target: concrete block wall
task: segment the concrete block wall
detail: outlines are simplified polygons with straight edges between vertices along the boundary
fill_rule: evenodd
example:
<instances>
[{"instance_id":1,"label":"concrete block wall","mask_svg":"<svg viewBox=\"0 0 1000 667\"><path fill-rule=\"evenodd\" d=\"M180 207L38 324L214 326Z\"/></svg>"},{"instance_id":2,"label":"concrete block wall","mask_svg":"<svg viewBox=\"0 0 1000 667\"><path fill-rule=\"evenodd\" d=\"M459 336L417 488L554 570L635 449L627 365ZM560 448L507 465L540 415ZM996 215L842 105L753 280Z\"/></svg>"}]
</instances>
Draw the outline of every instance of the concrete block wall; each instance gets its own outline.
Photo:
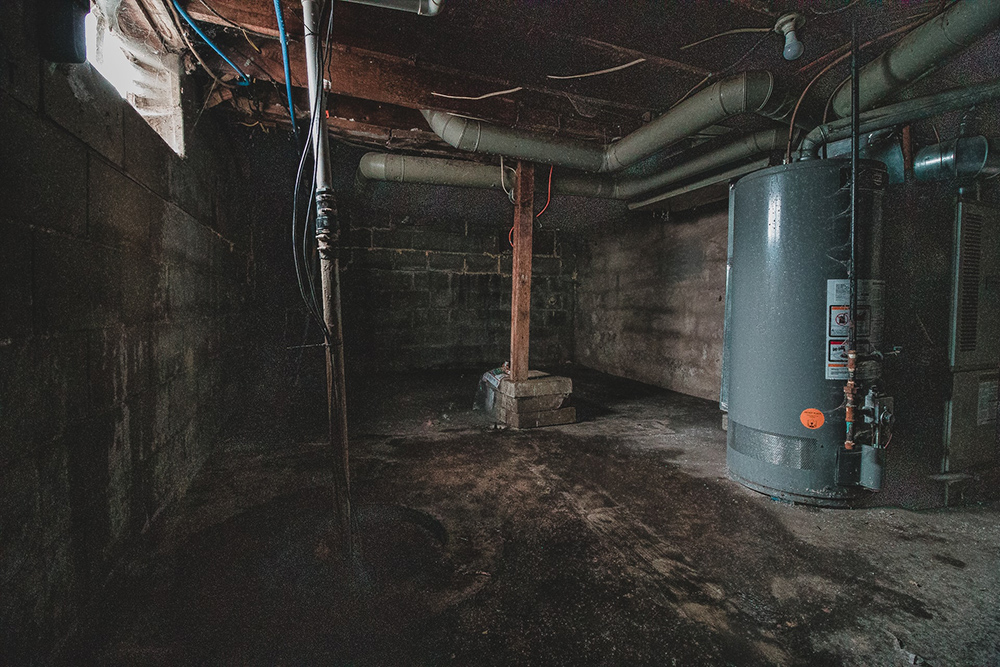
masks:
<instances>
[{"instance_id":1,"label":"concrete block wall","mask_svg":"<svg viewBox=\"0 0 1000 667\"><path fill-rule=\"evenodd\" d=\"M252 262L247 229L233 229L224 196L226 167L213 157L211 119L202 118L198 132L189 136L187 157L179 158L89 65L53 65L40 60L34 50L33 5L6 1L0 9L0 29L5 47L0 57L0 326L0 662L6 664L45 663L129 547L157 513L185 489L232 413L241 387L235 372L245 340L239 323L250 293Z\"/></svg>"},{"instance_id":2,"label":"concrete block wall","mask_svg":"<svg viewBox=\"0 0 1000 667\"><path fill-rule=\"evenodd\" d=\"M648 219L610 227L607 232L591 239L579 260L579 281L576 312L576 362L598 370L711 400L718 400L721 376L728 215L725 203L674 216L670 221Z\"/></svg>"},{"instance_id":3,"label":"concrete block wall","mask_svg":"<svg viewBox=\"0 0 1000 667\"><path fill-rule=\"evenodd\" d=\"M354 209L344 236L343 304L347 365L352 372L419 370L441 368L487 369L497 367L509 358L512 253L508 240L508 222L477 219L474 211L456 210L454 218L436 218ZM551 366L573 359L573 311L575 304L575 250L559 232L535 228L534 239L531 326L531 363L535 366Z\"/></svg>"}]
</instances>

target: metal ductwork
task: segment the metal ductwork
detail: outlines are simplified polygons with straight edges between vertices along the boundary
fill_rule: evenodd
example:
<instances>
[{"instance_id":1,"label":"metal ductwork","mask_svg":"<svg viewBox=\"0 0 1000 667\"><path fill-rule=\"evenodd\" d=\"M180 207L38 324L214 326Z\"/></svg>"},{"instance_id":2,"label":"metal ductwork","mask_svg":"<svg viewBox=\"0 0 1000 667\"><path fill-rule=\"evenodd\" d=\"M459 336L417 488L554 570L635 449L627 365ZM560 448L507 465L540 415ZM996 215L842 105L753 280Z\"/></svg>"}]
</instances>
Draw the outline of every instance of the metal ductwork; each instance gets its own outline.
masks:
<instances>
[{"instance_id":1,"label":"metal ductwork","mask_svg":"<svg viewBox=\"0 0 1000 667\"><path fill-rule=\"evenodd\" d=\"M934 95L914 99L883 107L861 114L859 132L866 133L905 123L927 118L995 99L1000 98L1000 80L984 84L951 90ZM800 146L800 159L804 160L818 158L820 148L827 143L851 137L851 125L850 118L845 118L817 127L806 135Z\"/></svg>"},{"instance_id":2,"label":"metal ductwork","mask_svg":"<svg viewBox=\"0 0 1000 667\"><path fill-rule=\"evenodd\" d=\"M724 79L701 91L634 132L610 144L603 146L583 141L547 137L510 128L504 128L440 111L426 110L422 111L433 131L449 144L461 150L500 155L535 162L599 173L617 172L642 160L729 117L744 113L756 113L781 121L790 114L794 99L776 92L774 76L767 71L749 71Z\"/></svg>"},{"instance_id":3,"label":"metal ductwork","mask_svg":"<svg viewBox=\"0 0 1000 667\"><path fill-rule=\"evenodd\" d=\"M510 174L501 185L501 169L494 165L479 164L461 160L396 155L372 152L364 155L359 163L359 175L365 179L403 183L411 183L485 189L511 189L516 183L516 175ZM614 183L609 177L582 175L555 175L552 182L553 194L571 195L614 199Z\"/></svg>"},{"instance_id":4,"label":"metal ductwork","mask_svg":"<svg viewBox=\"0 0 1000 667\"><path fill-rule=\"evenodd\" d=\"M354 3L408 12L426 16L434 16L438 14L442 7L444 0L345 0Z\"/></svg>"},{"instance_id":5,"label":"metal ductwork","mask_svg":"<svg viewBox=\"0 0 1000 667\"><path fill-rule=\"evenodd\" d=\"M404 183L418 183L434 185L489 189L502 189L500 167L474 163L460 160L407 156L370 152L362 157L359 166L359 173L364 179ZM507 188L512 187L517 178L512 175L506 181Z\"/></svg>"},{"instance_id":6,"label":"metal ductwork","mask_svg":"<svg viewBox=\"0 0 1000 667\"><path fill-rule=\"evenodd\" d=\"M690 177L698 175L776 150L784 148L788 140L788 129L771 129L741 135L737 139L722 146L706 150L694 149L696 154L673 167L648 176L638 177L616 177L614 185L614 191L617 199L629 199L674 185Z\"/></svg>"},{"instance_id":7,"label":"metal ductwork","mask_svg":"<svg viewBox=\"0 0 1000 667\"><path fill-rule=\"evenodd\" d=\"M914 177L920 181L935 181L939 180L962 181L970 181L981 176L990 177L1000 174L1000 141L990 140L983 136L961 138L925 147L918 152L914 160Z\"/></svg>"},{"instance_id":8,"label":"metal ductwork","mask_svg":"<svg viewBox=\"0 0 1000 667\"><path fill-rule=\"evenodd\" d=\"M787 141L787 130L774 129L743 135L736 140L708 150L698 150L695 155L668 169L651 175L637 176L616 176L589 174L556 174L552 182L553 192L557 194L624 200L631 199L675 184L685 180L783 147ZM369 153L362 157L359 167L360 173L365 179L477 188L500 188L500 169L494 166L474 164L466 161L393 155L378 153ZM512 178L506 184L512 186Z\"/></svg>"},{"instance_id":9,"label":"metal ductwork","mask_svg":"<svg viewBox=\"0 0 1000 667\"><path fill-rule=\"evenodd\" d=\"M946 11L913 31L861 70L859 74L859 109L865 111L874 108L889 98L898 90L914 81L1000 26L1000 3L996 0L959 0ZM849 87L843 87L834 98L833 111L839 117L849 116L851 108L851 93Z\"/></svg>"}]
</instances>

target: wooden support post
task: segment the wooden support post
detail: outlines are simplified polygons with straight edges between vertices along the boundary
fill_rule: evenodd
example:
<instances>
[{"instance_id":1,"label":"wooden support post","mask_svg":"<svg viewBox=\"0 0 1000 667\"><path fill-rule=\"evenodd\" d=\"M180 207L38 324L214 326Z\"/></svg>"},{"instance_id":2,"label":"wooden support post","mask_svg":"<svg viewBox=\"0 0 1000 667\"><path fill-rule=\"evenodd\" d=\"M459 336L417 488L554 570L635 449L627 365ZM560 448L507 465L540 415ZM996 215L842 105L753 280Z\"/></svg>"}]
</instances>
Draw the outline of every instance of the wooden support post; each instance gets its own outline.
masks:
<instances>
[{"instance_id":1,"label":"wooden support post","mask_svg":"<svg viewBox=\"0 0 1000 667\"><path fill-rule=\"evenodd\" d=\"M534 165L529 162L517 162L517 182L515 188L515 206L513 240L511 324L511 343L510 376L513 382L523 381L528 378L529 362L529 338L532 260Z\"/></svg>"},{"instance_id":2,"label":"wooden support post","mask_svg":"<svg viewBox=\"0 0 1000 667\"><path fill-rule=\"evenodd\" d=\"M342 319L338 252L331 234L327 229L316 235L320 262L324 317L329 339L326 358L329 441L332 447L334 518L332 525L334 532L334 549L339 550L341 557L348 558L354 553L354 538L351 527L349 454Z\"/></svg>"}]
</instances>

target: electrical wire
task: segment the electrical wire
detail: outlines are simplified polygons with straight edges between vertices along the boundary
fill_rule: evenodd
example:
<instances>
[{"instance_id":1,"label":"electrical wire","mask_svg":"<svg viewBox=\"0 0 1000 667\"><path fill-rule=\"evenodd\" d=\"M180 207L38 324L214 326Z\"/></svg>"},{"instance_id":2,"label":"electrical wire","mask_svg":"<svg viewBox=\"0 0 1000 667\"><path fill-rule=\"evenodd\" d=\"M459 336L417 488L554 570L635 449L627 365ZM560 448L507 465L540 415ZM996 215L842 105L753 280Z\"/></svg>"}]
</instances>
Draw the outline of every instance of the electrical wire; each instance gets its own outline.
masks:
<instances>
[{"instance_id":1,"label":"electrical wire","mask_svg":"<svg viewBox=\"0 0 1000 667\"><path fill-rule=\"evenodd\" d=\"M435 92L429 93L433 96L449 99L462 100L470 100L475 101L520 91L524 88L520 86L510 89L492 92L477 96L466 96L452 95Z\"/></svg>"},{"instance_id":2,"label":"electrical wire","mask_svg":"<svg viewBox=\"0 0 1000 667\"><path fill-rule=\"evenodd\" d=\"M809 10L813 15L820 16L830 15L838 13L846 10L857 4L861 0L852 0L848 4L842 7L835 9L822 11L811 8Z\"/></svg>"},{"instance_id":3,"label":"electrical wire","mask_svg":"<svg viewBox=\"0 0 1000 667\"><path fill-rule=\"evenodd\" d=\"M600 70L580 74L568 75L546 75L548 79L560 80L564 80L584 78L620 71L631 67L635 65L646 61L646 58L640 57L628 63L621 65Z\"/></svg>"},{"instance_id":4,"label":"electrical wire","mask_svg":"<svg viewBox=\"0 0 1000 667\"><path fill-rule=\"evenodd\" d=\"M164 0L164 5L169 10L175 29L200 66L213 81L217 85L227 88L233 88L231 84L221 80L209 66L194 47L185 30L184 29L182 20L174 6L169 0Z\"/></svg>"},{"instance_id":5,"label":"electrical wire","mask_svg":"<svg viewBox=\"0 0 1000 667\"><path fill-rule=\"evenodd\" d=\"M507 196L512 204L515 203L514 192L513 185L508 192L505 182L505 173L506 169L504 163L504 158L501 154L500 159L501 181L501 186Z\"/></svg>"},{"instance_id":6,"label":"electrical wire","mask_svg":"<svg viewBox=\"0 0 1000 667\"><path fill-rule=\"evenodd\" d=\"M790 162L791 158L794 126L798 111L806 95L816 81L835 66L850 57L852 51L848 50L822 69L807 85L800 95L792 113L789 130L789 138L786 153L786 162ZM882 40L918 27L938 14L936 13L929 18L924 18L878 36L858 46L860 51ZM824 59L840 49L835 49L800 70L800 72L820 60Z\"/></svg>"},{"instance_id":7,"label":"electrical wire","mask_svg":"<svg viewBox=\"0 0 1000 667\"><path fill-rule=\"evenodd\" d=\"M685 50L697 45L725 36L746 33L769 33L773 31L772 27L757 28L751 27L728 30L682 46L681 45L680 50Z\"/></svg>"},{"instance_id":8,"label":"electrical wire","mask_svg":"<svg viewBox=\"0 0 1000 667\"><path fill-rule=\"evenodd\" d=\"M288 48L288 42L280 0L274 0L275 13L279 35L282 54L288 108L294 136L297 142L299 137L296 122L293 99Z\"/></svg>"},{"instance_id":9,"label":"electrical wire","mask_svg":"<svg viewBox=\"0 0 1000 667\"><path fill-rule=\"evenodd\" d=\"M329 6L329 17L324 45L320 50L318 73L320 77L310 109L315 109L316 114L311 114L308 137L302 149L294 186L291 234L293 257L300 294L307 311L321 329L328 346L331 342L332 334L326 325L316 292L315 267L311 260L312 250L310 239L311 222L313 226L314 205L313 200L316 188L316 167L313 139L318 131L323 95L322 76L331 53L333 14L333 3L327 0L317 14L322 17ZM308 206L304 219L300 213L299 195L303 191L305 166L311 153L314 158L314 162L309 190ZM301 249L298 231L300 218L302 222Z\"/></svg>"},{"instance_id":10,"label":"electrical wire","mask_svg":"<svg viewBox=\"0 0 1000 667\"><path fill-rule=\"evenodd\" d=\"M823 113L822 122L825 126L827 122L830 110L831 110L833 101L836 96L843 87L845 85L851 80L849 76L839 83L828 98Z\"/></svg>"},{"instance_id":11,"label":"electrical wire","mask_svg":"<svg viewBox=\"0 0 1000 667\"><path fill-rule=\"evenodd\" d=\"M818 74L813 77L803 90L798 99L792 113L789 129L789 136L786 151L785 163L790 163L791 159L795 121L800 107L807 94L816 81L834 67L851 55L851 51L849 50L822 69Z\"/></svg>"},{"instance_id":12,"label":"electrical wire","mask_svg":"<svg viewBox=\"0 0 1000 667\"><path fill-rule=\"evenodd\" d=\"M314 164L309 199L310 205L303 231L303 259L306 269L306 277L313 306L322 325L328 342L332 337L323 316L324 309L320 304L317 294L315 275L316 270L315 255L309 241L315 238L315 195L318 187L317 180L318 163L315 158L319 158L314 152ZM310 134L319 137L321 114L326 113L323 103L324 95L324 76L327 64L332 56L332 35L335 3L331 0L326 0L324 7L319 11L319 16L323 16L325 8L329 7L326 32L319 55L318 63L315 105L316 113L310 125L314 128ZM313 224L312 229L309 225L310 220Z\"/></svg>"},{"instance_id":13,"label":"electrical wire","mask_svg":"<svg viewBox=\"0 0 1000 667\"><path fill-rule=\"evenodd\" d=\"M700 89L703 85L711 80L720 78L734 69L754 53L755 50L769 38L769 35L765 35L760 39L737 60L725 68L717 72L711 73L686 92L682 97L672 104L669 108L672 109L678 105Z\"/></svg>"},{"instance_id":14,"label":"electrical wire","mask_svg":"<svg viewBox=\"0 0 1000 667\"><path fill-rule=\"evenodd\" d=\"M245 86L249 85L250 81L249 77L234 63L224 54L200 28L194 20L180 4L178 0L171 0L176 11L202 39L205 43L217 53L242 79L237 85Z\"/></svg>"},{"instance_id":15,"label":"electrical wire","mask_svg":"<svg viewBox=\"0 0 1000 667\"><path fill-rule=\"evenodd\" d=\"M547 198L546 202L542 209L536 214L535 219L539 218L547 209L551 201L552 180L554 165L550 165L550 169L548 177Z\"/></svg>"},{"instance_id":16,"label":"electrical wire","mask_svg":"<svg viewBox=\"0 0 1000 667\"><path fill-rule=\"evenodd\" d=\"M249 33L260 37L273 38L273 35L272 35L252 29L237 23L222 14L204 0L199 0L200 4L206 8L211 13L229 26L240 30L244 33Z\"/></svg>"}]
</instances>

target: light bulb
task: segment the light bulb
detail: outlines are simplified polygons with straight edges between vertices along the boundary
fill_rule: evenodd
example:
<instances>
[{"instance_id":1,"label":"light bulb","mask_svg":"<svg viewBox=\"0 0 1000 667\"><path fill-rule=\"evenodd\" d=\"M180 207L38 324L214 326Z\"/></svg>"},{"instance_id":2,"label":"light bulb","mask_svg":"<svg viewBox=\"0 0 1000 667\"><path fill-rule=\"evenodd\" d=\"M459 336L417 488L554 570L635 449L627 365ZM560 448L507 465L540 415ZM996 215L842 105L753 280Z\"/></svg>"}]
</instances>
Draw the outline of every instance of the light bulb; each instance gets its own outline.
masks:
<instances>
[{"instance_id":1,"label":"light bulb","mask_svg":"<svg viewBox=\"0 0 1000 667\"><path fill-rule=\"evenodd\" d=\"M804 53L804 46L797 37L796 30L803 26L805 19L803 15L797 12L793 12L781 16L775 24L774 31L785 38L785 44L783 50L783 56L786 60L791 61L798 59Z\"/></svg>"},{"instance_id":2,"label":"light bulb","mask_svg":"<svg viewBox=\"0 0 1000 667\"><path fill-rule=\"evenodd\" d=\"M791 61L798 59L804 53L804 46L801 41L798 40L794 30L789 30L785 35L785 45L783 51L783 55L786 60Z\"/></svg>"}]
</instances>

